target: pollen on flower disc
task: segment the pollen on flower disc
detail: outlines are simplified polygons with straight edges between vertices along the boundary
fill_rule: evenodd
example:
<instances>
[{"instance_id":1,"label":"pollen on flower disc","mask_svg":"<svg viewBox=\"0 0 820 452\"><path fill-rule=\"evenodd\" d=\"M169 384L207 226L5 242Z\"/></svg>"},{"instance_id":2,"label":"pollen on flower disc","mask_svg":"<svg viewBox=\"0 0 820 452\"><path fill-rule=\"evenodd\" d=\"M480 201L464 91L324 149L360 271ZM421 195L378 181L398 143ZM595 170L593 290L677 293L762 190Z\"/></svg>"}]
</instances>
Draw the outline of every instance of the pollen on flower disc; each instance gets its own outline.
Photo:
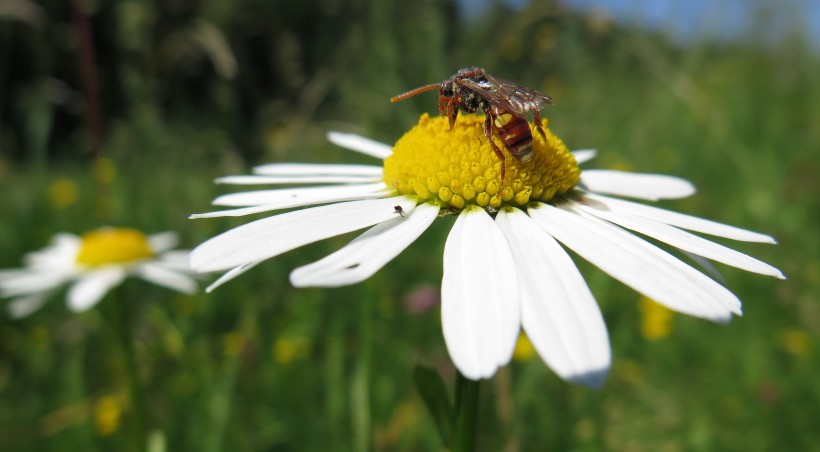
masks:
<instances>
[{"instance_id":1,"label":"pollen on flower disc","mask_svg":"<svg viewBox=\"0 0 820 452\"><path fill-rule=\"evenodd\" d=\"M531 201L548 201L571 190L579 182L580 170L574 158L562 141L547 129L547 121L543 120L546 140L533 128L533 152L531 161L521 162L512 156L501 141L496 138L496 143L505 155L506 173L504 182L500 178L501 163L483 132L484 115L459 115L452 130L446 117L423 114L417 125L397 141L391 156L384 160L384 181L390 187L405 195L417 196L421 201L431 201L457 211L470 204L497 209L504 205L524 206Z\"/></svg>"},{"instance_id":2,"label":"pollen on flower disc","mask_svg":"<svg viewBox=\"0 0 820 452\"><path fill-rule=\"evenodd\" d=\"M83 234L76 258L77 264L93 267L112 264L121 264L149 258L155 255L146 235L137 230L122 228L104 228Z\"/></svg>"}]
</instances>

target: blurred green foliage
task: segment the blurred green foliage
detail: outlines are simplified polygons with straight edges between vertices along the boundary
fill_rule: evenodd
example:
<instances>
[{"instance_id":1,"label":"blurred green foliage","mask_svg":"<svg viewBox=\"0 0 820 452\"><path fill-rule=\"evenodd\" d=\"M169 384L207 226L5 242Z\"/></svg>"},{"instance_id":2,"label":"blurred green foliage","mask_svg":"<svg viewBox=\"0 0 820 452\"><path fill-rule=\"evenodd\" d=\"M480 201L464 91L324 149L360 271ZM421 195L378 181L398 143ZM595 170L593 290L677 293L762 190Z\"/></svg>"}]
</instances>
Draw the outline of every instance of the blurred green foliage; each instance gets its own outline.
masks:
<instances>
[{"instance_id":1,"label":"blurred green foliage","mask_svg":"<svg viewBox=\"0 0 820 452\"><path fill-rule=\"evenodd\" d=\"M244 172L250 164L274 161L365 161L324 142L326 130L355 131L390 143L436 103L432 93L392 106L386 99L407 89L446 78L457 68L474 64L552 95L557 104L543 113L571 148L597 147L600 155L590 166L676 174L694 181L701 191L690 199L665 203L666 207L773 234L781 244L736 246L781 268L790 279L781 282L726 268L727 285L744 301L745 316L724 327L675 315L671 335L655 342L641 337L638 296L585 263L578 261L603 310L613 339L614 363L608 383L598 392L560 382L538 358L513 364L484 386L480 422L480 450L816 450L820 401L818 341L820 334L820 184L820 59L799 36L771 44L759 28L738 42L673 44L665 35L626 28L600 15L581 16L552 1L531 3L515 11L498 2L476 20L465 21L451 2L199 0L88 2L104 137L101 155L95 157L84 115L88 110L81 73L78 31L72 2L8 0L0 16L0 268L17 267L24 252L40 248L57 231L82 232L106 223L150 231L177 230L190 247L243 220L186 220L188 214L207 210L210 199L227 189L211 185L214 176ZM437 431L413 385L412 368L422 362L452 377L436 309L415 315L406 309L406 297L422 286L440 284L443 241L450 224L440 220L420 241L363 285L333 290L294 290L287 282L288 271L339 248L349 237L332 239L269 261L210 295L180 296L133 280L90 313L69 315L60 297L22 322L0 318L0 450L129 450L131 421L121 354L111 338L111 304L128 299L135 306L134 331L152 450L439 450Z\"/></svg>"}]
</instances>

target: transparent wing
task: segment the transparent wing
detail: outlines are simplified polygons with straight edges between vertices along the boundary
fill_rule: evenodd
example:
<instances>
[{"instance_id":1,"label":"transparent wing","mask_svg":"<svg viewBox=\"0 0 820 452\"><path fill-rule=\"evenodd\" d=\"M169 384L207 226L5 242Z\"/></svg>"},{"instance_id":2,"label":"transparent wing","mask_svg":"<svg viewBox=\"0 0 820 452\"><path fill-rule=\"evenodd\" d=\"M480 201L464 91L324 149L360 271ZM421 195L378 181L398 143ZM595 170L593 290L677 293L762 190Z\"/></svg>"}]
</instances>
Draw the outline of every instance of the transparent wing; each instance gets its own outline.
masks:
<instances>
[{"instance_id":1,"label":"transparent wing","mask_svg":"<svg viewBox=\"0 0 820 452\"><path fill-rule=\"evenodd\" d=\"M489 102L517 116L524 117L527 112L533 109L540 110L544 105L552 104L552 100L549 96L507 80L497 78L485 73L484 80L478 81L466 78L456 79L456 83L472 90Z\"/></svg>"}]
</instances>

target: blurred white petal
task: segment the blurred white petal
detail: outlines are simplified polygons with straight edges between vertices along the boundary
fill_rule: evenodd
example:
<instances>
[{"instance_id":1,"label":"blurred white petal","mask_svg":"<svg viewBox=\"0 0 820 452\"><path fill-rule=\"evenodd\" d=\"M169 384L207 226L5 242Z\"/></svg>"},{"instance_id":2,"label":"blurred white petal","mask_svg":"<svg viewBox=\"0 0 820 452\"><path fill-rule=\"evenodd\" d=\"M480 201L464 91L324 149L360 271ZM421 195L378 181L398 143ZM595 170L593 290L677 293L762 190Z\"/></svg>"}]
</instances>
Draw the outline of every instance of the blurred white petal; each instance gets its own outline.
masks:
<instances>
[{"instance_id":1,"label":"blurred white petal","mask_svg":"<svg viewBox=\"0 0 820 452\"><path fill-rule=\"evenodd\" d=\"M96 270L81 275L78 279L68 290L67 297L67 301L69 309L74 312L82 312L88 310L99 302L106 294L110 290L121 283L126 275L126 270L122 267L109 267Z\"/></svg>"},{"instance_id":2,"label":"blurred white petal","mask_svg":"<svg viewBox=\"0 0 820 452\"><path fill-rule=\"evenodd\" d=\"M475 380L491 377L499 367L508 363L512 355L520 327L520 305L515 262L505 238L491 217L482 208L468 207L460 213L448 237L444 249L441 322L447 349L456 366L465 377Z\"/></svg>"},{"instance_id":3,"label":"blurred white petal","mask_svg":"<svg viewBox=\"0 0 820 452\"><path fill-rule=\"evenodd\" d=\"M156 263L147 262L142 264L135 269L135 273L144 279L157 285L188 294L193 294L197 292L198 286L194 279L185 274L162 266Z\"/></svg>"},{"instance_id":4,"label":"blurred white petal","mask_svg":"<svg viewBox=\"0 0 820 452\"><path fill-rule=\"evenodd\" d=\"M296 269L290 274L290 281L296 287L338 287L358 283L370 277L404 250L424 232L438 215L439 207L427 203L416 206L411 212L376 225L336 252L318 261Z\"/></svg>"},{"instance_id":5,"label":"blurred white petal","mask_svg":"<svg viewBox=\"0 0 820 452\"><path fill-rule=\"evenodd\" d=\"M610 170L584 170L581 174L581 182L584 187L591 192L604 193L649 200L674 199L687 197L695 193L695 187L688 181L677 177L665 175L632 173Z\"/></svg>"},{"instance_id":6,"label":"blurred white petal","mask_svg":"<svg viewBox=\"0 0 820 452\"><path fill-rule=\"evenodd\" d=\"M67 269L75 266L77 253L80 245L80 238L72 234L64 233L58 233L53 237L50 245L40 250L25 254L24 262L27 267L35 267L43 269Z\"/></svg>"},{"instance_id":7,"label":"blurred white petal","mask_svg":"<svg viewBox=\"0 0 820 452\"><path fill-rule=\"evenodd\" d=\"M415 200L407 197L400 196L392 198L345 202L289 212L262 219L240 226L208 240L192 251L190 260L192 268L200 272L226 270L248 263L270 258L307 244L345 233L357 230L394 218L396 214L396 206L408 213L415 207Z\"/></svg>"},{"instance_id":8,"label":"blurred white petal","mask_svg":"<svg viewBox=\"0 0 820 452\"><path fill-rule=\"evenodd\" d=\"M582 164L595 158L597 154L597 150L593 149L581 149L577 150L570 151L574 157L578 165Z\"/></svg>"},{"instance_id":9,"label":"blurred white petal","mask_svg":"<svg viewBox=\"0 0 820 452\"><path fill-rule=\"evenodd\" d=\"M178 234L175 232L164 232L151 235L148 238L151 249L158 254L169 250L177 246L179 242Z\"/></svg>"},{"instance_id":10,"label":"blurred white petal","mask_svg":"<svg viewBox=\"0 0 820 452\"><path fill-rule=\"evenodd\" d=\"M7 297L12 297L50 290L59 286L71 278L73 272L59 271L47 271L27 268L21 269L7 270L0 272L0 296Z\"/></svg>"},{"instance_id":11,"label":"blurred white petal","mask_svg":"<svg viewBox=\"0 0 820 452\"><path fill-rule=\"evenodd\" d=\"M23 318L28 316L41 308L52 294L52 291L45 291L22 297L13 299L8 304L7 309L10 316L15 319Z\"/></svg>"},{"instance_id":12,"label":"blurred white petal","mask_svg":"<svg viewBox=\"0 0 820 452\"><path fill-rule=\"evenodd\" d=\"M162 265L169 268L180 271L190 271L189 261L190 255L190 250L170 250L158 256L156 261Z\"/></svg>"},{"instance_id":13,"label":"blurred white petal","mask_svg":"<svg viewBox=\"0 0 820 452\"><path fill-rule=\"evenodd\" d=\"M569 256L557 242L520 209L509 208L500 210L495 220L507 239L514 257L521 293L521 318L523 329L544 361L563 379L595 388L600 387L607 375L611 362L611 353L606 326L599 308L582 276Z\"/></svg>"},{"instance_id":14,"label":"blurred white petal","mask_svg":"<svg viewBox=\"0 0 820 452\"><path fill-rule=\"evenodd\" d=\"M330 131L327 135L328 140L336 145L373 157L380 159L384 159L388 157L392 154L392 148L386 144L355 134Z\"/></svg>"}]
</instances>

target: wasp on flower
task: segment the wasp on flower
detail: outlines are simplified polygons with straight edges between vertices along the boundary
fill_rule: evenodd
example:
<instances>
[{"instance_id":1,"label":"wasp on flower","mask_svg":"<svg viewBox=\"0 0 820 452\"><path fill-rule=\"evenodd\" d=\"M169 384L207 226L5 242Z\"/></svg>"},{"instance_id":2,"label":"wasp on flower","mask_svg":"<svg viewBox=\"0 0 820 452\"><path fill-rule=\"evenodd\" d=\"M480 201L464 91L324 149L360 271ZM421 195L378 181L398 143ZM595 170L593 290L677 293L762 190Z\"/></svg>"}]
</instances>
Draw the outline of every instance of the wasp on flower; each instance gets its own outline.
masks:
<instances>
[{"instance_id":1,"label":"wasp on flower","mask_svg":"<svg viewBox=\"0 0 820 452\"><path fill-rule=\"evenodd\" d=\"M310 243L357 230L369 228L344 247L322 259L293 270L289 279L296 287L336 287L362 282L410 246L442 213L458 215L444 245L441 293L442 329L447 348L460 373L473 380L488 378L509 362L522 328L541 357L561 378L593 387L601 386L612 362L608 334L600 309L565 247L644 295L676 311L722 323L741 313L741 301L727 288L635 233L648 236L675 249L756 273L782 278L782 273L770 265L688 231L748 242L775 243L766 235L623 199L657 200L682 198L695 193L691 183L672 176L579 168L595 155L594 150L569 151L544 120L531 125L544 133L533 134L530 159L513 159L506 171L508 182L502 184L497 153L486 132L488 116L451 114L458 100L446 100L445 116L431 118L426 115L392 147L360 136L331 132L328 138L335 144L379 159L383 165L272 164L255 167L252 175L225 177L219 182L252 185L286 185L290 187L234 193L218 197L213 203L231 208L192 216L198 218L247 215L286 209L301 208L247 223L201 243L191 254L191 267L200 272L225 271L209 291L266 260Z\"/></svg>"},{"instance_id":2,"label":"wasp on flower","mask_svg":"<svg viewBox=\"0 0 820 452\"><path fill-rule=\"evenodd\" d=\"M391 102L396 102L439 87L439 97L438 108L440 113L448 118L452 131L459 109L471 114L481 109L485 115L483 130L485 136L502 164L500 177L503 183L506 173L505 156L493 139L493 131L495 131L510 153L517 159L525 162L531 160L533 143L532 134L525 113L530 112L533 118L533 124L542 137L546 137L540 118L540 109L552 103L552 99L546 95L513 82L492 76L483 69L475 66L458 70L452 77L438 84L429 84L391 98Z\"/></svg>"}]
</instances>

